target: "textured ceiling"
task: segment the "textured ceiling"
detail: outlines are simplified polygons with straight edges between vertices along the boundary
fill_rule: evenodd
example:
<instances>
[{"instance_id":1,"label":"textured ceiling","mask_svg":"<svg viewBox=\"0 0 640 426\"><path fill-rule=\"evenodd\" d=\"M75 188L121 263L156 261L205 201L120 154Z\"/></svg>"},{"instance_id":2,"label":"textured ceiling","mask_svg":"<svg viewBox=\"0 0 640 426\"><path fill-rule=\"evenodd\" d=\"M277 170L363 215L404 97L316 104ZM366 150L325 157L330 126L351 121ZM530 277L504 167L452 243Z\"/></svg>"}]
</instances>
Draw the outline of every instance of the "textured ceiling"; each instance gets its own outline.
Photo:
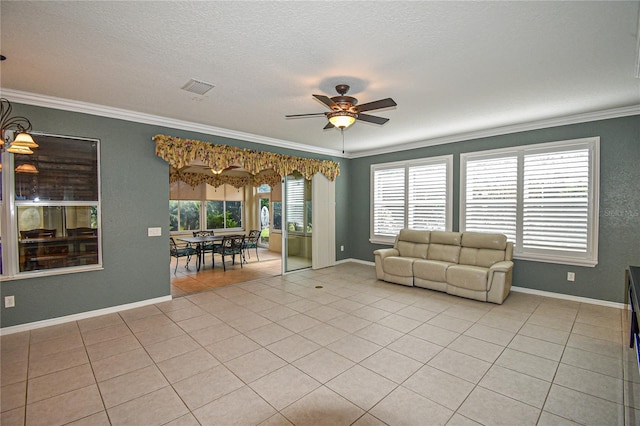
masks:
<instances>
[{"instance_id":1,"label":"textured ceiling","mask_svg":"<svg viewBox=\"0 0 640 426\"><path fill-rule=\"evenodd\" d=\"M323 105L312 98L312 93L335 96L334 85L345 82L360 103L391 97L399 104L396 108L370 113L391 119L384 127L358 122L344 132L346 151L352 155L430 143L447 137L530 122L640 105L640 79L635 78L639 2L145 2L45 2L1 1L1 53L9 58L1 64L1 87L6 92L25 92L126 110L240 132L321 149L340 150L343 142L338 129L323 130L326 118L285 119L284 115L328 111ZM180 89L191 78L215 84L215 88L201 96Z\"/></svg>"}]
</instances>

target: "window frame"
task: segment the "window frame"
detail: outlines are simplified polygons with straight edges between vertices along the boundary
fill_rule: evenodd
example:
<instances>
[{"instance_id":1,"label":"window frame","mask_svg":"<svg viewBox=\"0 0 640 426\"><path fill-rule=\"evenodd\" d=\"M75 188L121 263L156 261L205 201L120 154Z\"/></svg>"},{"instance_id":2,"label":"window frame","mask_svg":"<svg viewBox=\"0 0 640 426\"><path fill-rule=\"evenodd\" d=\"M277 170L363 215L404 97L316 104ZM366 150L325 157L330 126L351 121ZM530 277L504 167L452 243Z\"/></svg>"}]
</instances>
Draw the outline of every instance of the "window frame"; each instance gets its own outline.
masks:
<instances>
[{"instance_id":1,"label":"window frame","mask_svg":"<svg viewBox=\"0 0 640 426\"><path fill-rule=\"evenodd\" d=\"M59 275L103 269L102 219L101 162L101 141L96 138L63 135L34 131L30 133L36 138L39 136L64 139L96 144L96 160L97 200L66 201L62 200L16 200L16 179L14 170L15 164L15 155L5 151L1 152L3 168L12 173L2 173L2 200L0 200L2 236L3 248L1 253L3 266L0 276L3 281L16 280L37 277ZM21 207L86 207L96 206L97 263L20 271L20 246L18 225L19 219L17 210Z\"/></svg>"},{"instance_id":2,"label":"window frame","mask_svg":"<svg viewBox=\"0 0 640 426\"><path fill-rule=\"evenodd\" d=\"M464 233L466 226L467 163L471 161L511 156L517 157L516 236L514 243L514 259L569 265L593 267L598 263L599 202L600 170L600 137L595 137L584 138L543 143L491 150L460 153L460 199L459 230ZM527 249L523 247L524 217L524 160L527 155L532 155L588 149L589 157L587 222L586 252L576 252L546 249Z\"/></svg>"},{"instance_id":3,"label":"window frame","mask_svg":"<svg viewBox=\"0 0 640 426\"><path fill-rule=\"evenodd\" d=\"M224 198L215 197L213 198L207 198L206 191L203 191L203 195L197 197L177 198L171 198L171 193L170 195L169 202L174 201L179 203L186 201L199 203L199 220L200 224L199 229L189 230L170 230L170 235L175 236L190 234L199 231L211 231L223 233L244 232L245 212L245 204L244 196L242 200L227 199L227 193L228 187L225 187ZM241 222L239 227L227 228L226 225L226 220L224 220L224 228L207 228L207 201L222 202L225 214L227 210L227 203L232 202L239 202L240 204ZM167 213L170 214L170 210L168 205ZM180 226L180 219L178 222L178 229ZM200 185L206 185L205 183Z\"/></svg>"},{"instance_id":4,"label":"window frame","mask_svg":"<svg viewBox=\"0 0 640 426\"><path fill-rule=\"evenodd\" d=\"M452 231L453 215L453 154L441 156L407 160L394 162L371 164L370 169L370 235L369 242L377 244L393 245L397 235L389 236L387 235L375 234L375 194L376 190L375 185L375 175L378 170L404 169L404 211L403 228L408 227L409 215L409 170L414 167L444 164L446 169L445 188L446 193L445 198L445 231Z\"/></svg>"}]
</instances>

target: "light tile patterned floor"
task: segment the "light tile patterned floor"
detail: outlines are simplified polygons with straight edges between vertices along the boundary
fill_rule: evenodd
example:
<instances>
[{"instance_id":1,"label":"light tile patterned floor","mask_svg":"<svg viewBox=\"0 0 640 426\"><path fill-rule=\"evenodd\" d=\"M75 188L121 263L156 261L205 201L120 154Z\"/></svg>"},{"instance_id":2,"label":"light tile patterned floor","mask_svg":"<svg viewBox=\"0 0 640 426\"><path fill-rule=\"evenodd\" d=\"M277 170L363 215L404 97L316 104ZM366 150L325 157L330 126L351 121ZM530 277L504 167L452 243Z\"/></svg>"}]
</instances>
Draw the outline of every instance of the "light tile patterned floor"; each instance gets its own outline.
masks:
<instances>
[{"instance_id":1,"label":"light tile patterned floor","mask_svg":"<svg viewBox=\"0 0 640 426\"><path fill-rule=\"evenodd\" d=\"M554 425L558 424L633 425L640 417L640 379L634 352L626 347L627 311L512 292L503 305L477 302L431 291L376 281L370 265L347 263L330 268L255 280L174 299L170 302L2 337L1 425L109 425L259 425L476 425Z\"/></svg>"}]
</instances>

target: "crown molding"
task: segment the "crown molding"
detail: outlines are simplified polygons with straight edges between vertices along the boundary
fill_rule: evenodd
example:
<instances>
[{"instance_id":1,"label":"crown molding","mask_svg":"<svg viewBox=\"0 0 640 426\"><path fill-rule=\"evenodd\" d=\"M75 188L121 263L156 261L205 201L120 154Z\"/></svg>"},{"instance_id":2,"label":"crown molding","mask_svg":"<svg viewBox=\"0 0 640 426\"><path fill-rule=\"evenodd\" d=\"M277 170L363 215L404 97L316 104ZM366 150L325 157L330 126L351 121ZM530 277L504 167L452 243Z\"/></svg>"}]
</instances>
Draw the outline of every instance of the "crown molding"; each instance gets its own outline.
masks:
<instances>
[{"instance_id":1,"label":"crown molding","mask_svg":"<svg viewBox=\"0 0 640 426\"><path fill-rule=\"evenodd\" d=\"M640 105L633 105L631 106L567 116L529 122L475 131L419 141L381 149L363 151L355 153L347 153L346 158L351 159L391 153L438 145L496 136L553 127L617 118L636 115L640 115Z\"/></svg>"},{"instance_id":2,"label":"crown molding","mask_svg":"<svg viewBox=\"0 0 640 426\"><path fill-rule=\"evenodd\" d=\"M342 151L319 148L319 147L242 132L180 120L128 110L61 98L10 89L2 89L2 96L8 98L15 102L36 106L88 114L134 122L172 128L256 143L288 149L339 157L344 157Z\"/></svg>"},{"instance_id":3,"label":"crown molding","mask_svg":"<svg viewBox=\"0 0 640 426\"><path fill-rule=\"evenodd\" d=\"M83 113L134 122L178 129L262 144L287 149L350 159L386 154L438 145L540 129L636 115L640 115L640 104L631 106L535 121L463 133L424 140L372 150L342 153L341 151L321 148L314 146L206 125L111 107L9 89L2 89L2 96L9 98L13 101L30 105Z\"/></svg>"}]
</instances>

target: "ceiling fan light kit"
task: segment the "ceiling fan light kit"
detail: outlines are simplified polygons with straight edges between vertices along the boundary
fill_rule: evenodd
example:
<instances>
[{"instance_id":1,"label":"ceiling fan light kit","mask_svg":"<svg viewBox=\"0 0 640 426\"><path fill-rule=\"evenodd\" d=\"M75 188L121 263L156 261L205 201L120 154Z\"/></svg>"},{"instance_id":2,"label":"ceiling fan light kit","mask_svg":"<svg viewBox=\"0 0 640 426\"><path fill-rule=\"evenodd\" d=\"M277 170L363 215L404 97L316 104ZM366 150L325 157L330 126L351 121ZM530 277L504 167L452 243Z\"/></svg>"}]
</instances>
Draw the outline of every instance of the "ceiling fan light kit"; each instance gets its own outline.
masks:
<instances>
[{"instance_id":1,"label":"ceiling fan light kit","mask_svg":"<svg viewBox=\"0 0 640 426\"><path fill-rule=\"evenodd\" d=\"M357 116L358 115L348 111L337 111L335 112L327 113L328 120L333 126L341 129L345 129L351 125L356 121Z\"/></svg>"},{"instance_id":2,"label":"ceiling fan light kit","mask_svg":"<svg viewBox=\"0 0 640 426\"><path fill-rule=\"evenodd\" d=\"M389 98L379 100L367 103L357 106L358 100L346 94L350 88L347 84L341 84L334 87L340 96L329 97L324 95L311 95L316 99L321 102L331 110L331 112L321 113L287 115L286 118L295 118L325 115L329 122L323 129L338 128L342 130L352 125L357 120L363 121L375 124L382 125L386 123L389 119L366 114L361 114L361 112L398 106L396 102Z\"/></svg>"}]
</instances>

